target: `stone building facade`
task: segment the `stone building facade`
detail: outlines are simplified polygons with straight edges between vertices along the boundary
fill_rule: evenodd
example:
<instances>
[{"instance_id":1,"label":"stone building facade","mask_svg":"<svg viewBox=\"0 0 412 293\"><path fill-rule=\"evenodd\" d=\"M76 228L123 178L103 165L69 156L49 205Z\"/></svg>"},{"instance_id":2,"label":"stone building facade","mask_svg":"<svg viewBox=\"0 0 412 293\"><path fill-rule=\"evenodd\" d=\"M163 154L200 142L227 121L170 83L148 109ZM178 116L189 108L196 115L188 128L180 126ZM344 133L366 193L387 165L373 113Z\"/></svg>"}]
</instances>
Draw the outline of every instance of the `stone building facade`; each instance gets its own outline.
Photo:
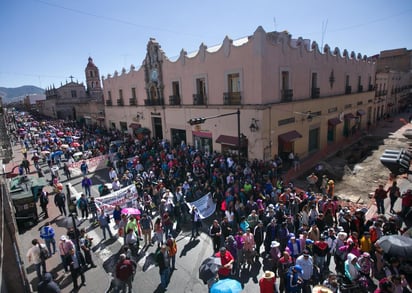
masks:
<instances>
[{"instance_id":1,"label":"stone building facade","mask_svg":"<svg viewBox=\"0 0 412 293\"><path fill-rule=\"evenodd\" d=\"M86 86L82 83L72 81L74 77L70 77L71 81L56 88L53 85L45 90L46 99L40 106L42 107L38 110L43 114L57 119L74 120L82 122L87 125L97 124L98 125L102 125L104 120L104 114L103 91L101 85L100 77L98 67L93 63L93 59L89 56L87 65L85 69Z\"/></svg>"},{"instance_id":2,"label":"stone building facade","mask_svg":"<svg viewBox=\"0 0 412 293\"><path fill-rule=\"evenodd\" d=\"M337 48L333 50L326 44L322 49L314 42L303 38L293 39L288 32L267 32L260 26L252 35L236 41L226 37L220 45L209 48L202 43L196 52L190 53L182 50L177 60L170 60L161 49L160 44L154 39L150 39L147 45L147 54L139 68L132 67L102 78L105 100L106 126L137 134L143 130L150 131L151 136L170 140L173 145L180 145L182 141L204 151L227 152L237 154L240 139L241 156L251 159L269 159L278 154L285 157L291 152L297 153L302 159L333 144L342 144L347 137L365 129L376 122L386 110L388 102L375 97L375 81L376 65L373 59ZM192 125L188 124L189 119L202 118L204 123ZM238 127L237 114L239 108L240 122Z\"/></svg>"}]
</instances>

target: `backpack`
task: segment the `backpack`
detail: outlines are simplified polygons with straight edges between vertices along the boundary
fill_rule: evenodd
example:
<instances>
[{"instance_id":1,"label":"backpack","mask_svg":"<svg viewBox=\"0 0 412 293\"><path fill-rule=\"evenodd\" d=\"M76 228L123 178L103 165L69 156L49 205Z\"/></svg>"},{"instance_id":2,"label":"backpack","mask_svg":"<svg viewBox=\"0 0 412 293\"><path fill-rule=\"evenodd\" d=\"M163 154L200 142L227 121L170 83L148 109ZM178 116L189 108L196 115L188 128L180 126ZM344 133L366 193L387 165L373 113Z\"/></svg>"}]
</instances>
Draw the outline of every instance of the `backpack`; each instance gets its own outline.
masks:
<instances>
[{"instance_id":1,"label":"backpack","mask_svg":"<svg viewBox=\"0 0 412 293\"><path fill-rule=\"evenodd\" d=\"M43 262L44 261L50 257L49 251L44 247L39 244L38 244L40 251L40 258Z\"/></svg>"}]
</instances>

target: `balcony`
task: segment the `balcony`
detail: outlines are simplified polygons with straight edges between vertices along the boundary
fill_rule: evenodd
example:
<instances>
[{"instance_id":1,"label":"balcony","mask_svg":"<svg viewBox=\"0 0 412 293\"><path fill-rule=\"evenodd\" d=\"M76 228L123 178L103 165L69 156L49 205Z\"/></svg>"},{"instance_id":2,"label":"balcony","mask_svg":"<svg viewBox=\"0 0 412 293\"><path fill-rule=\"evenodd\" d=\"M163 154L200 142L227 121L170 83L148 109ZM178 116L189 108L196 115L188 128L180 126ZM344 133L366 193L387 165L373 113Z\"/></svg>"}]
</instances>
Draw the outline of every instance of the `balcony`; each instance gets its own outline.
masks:
<instances>
[{"instance_id":1,"label":"balcony","mask_svg":"<svg viewBox=\"0 0 412 293\"><path fill-rule=\"evenodd\" d=\"M162 99L146 99L144 100L145 106L151 106L164 105L164 100Z\"/></svg>"},{"instance_id":2,"label":"balcony","mask_svg":"<svg viewBox=\"0 0 412 293\"><path fill-rule=\"evenodd\" d=\"M312 88L311 93L311 98L314 99L319 98L320 96L320 88Z\"/></svg>"},{"instance_id":3,"label":"balcony","mask_svg":"<svg viewBox=\"0 0 412 293\"><path fill-rule=\"evenodd\" d=\"M106 106L113 106L112 101L113 100L110 99L106 100Z\"/></svg>"},{"instance_id":4,"label":"balcony","mask_svg":"<svg viewBox=\"0 0 412 293\"><path fill-rule=\"evenodd\" d=\"M293 89L283 89L285 90L281 90L281 102L288 102L292 101L293 95Z\"/></svg>"},{"instance_id":5,"label":"balcony","mask_svg":"<svg viewBox=\"0 0 412 293\"><path fill-rule=\"evenodd\" d=\"M364 92L363 91L363 85L358 85L358 93Z\"/></svg>"},{"instance_id":6,"label":"balcony","mask_svg":"<svg viewBox=\"0 0 412 293\"><path fill-rule=\"evenodd\" d=\"M226 105L240 105L241 103L241 93L239 92L226 92L228 93L223 93L223 104Z\"/></svg>"},{"instance_id":7,"label":"balcony","mask_svg":"<svg viewBox=\"0 0 412 293\"><path fill-rule=\"evenodd\" d=\"M346 95L351 94L352 91L351 86L346 86L345 89L345 93Z\"/></svg>"},{"instance_id":8,"label":"balcony","mask_svg":"<svg viewBox=\"0 0 412 293\"><path fill-rule=\"evenodd\" d=\"M202 94L193 94L193 105L205 105L206 99L206 97Z\"/></svg>"},{"instance_id":9,"label":"balcony","mask_svg":"<svg viewBox=\"0 0 412 293\"><path fill-rule=\"evenodd\" d=\"M118 99L117 100L117 105L120 106L124 106L124 102L122 98Z\"/></svg>"},{"instance_id":10,"label":"balcony","mask_svg":"<svg viewBox=\"0 0 412 293\"><path fill-rule=\"evenodd\" d=\"M129 105L132 106L137 106L137 99L135 98L130 98L129 101Z\"/></svg>"},{"instance_id":11,"label":"balcony","mask_svg":"<svg viewBox=\"0 0 412 293\"><path fill-rule=\"evenodd\" d=\"M368 91L373 91L374 90L374 86L371 84L369 84L368 89Z\"/></svg>"},{"instance_id":12,"label":"balcony","mask_svg":"<svg viewBox=\"0 0 412 293\"><path fill-rule=\"evenodd\" d=\"M173 96L169 96L169 104L172 105L181 105L181 101L180 96L172 95Z\"/></svg>"}]
</instances>

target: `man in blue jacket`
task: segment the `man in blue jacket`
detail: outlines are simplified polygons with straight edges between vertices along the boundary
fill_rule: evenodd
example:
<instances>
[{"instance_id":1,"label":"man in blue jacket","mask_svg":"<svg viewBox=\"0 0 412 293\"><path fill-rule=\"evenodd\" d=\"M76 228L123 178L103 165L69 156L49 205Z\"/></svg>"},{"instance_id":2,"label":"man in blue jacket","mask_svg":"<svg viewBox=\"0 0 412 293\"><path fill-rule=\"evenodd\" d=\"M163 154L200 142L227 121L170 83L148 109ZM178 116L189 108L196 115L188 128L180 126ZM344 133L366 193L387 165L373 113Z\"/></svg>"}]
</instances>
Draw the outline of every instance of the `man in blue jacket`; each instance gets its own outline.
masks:
<instances>
[{"instance_id":1,"label":"man in blue jacket","mask_svg":"<svg viewBox=\"0 0 412 293\"><path fill-rule=\"evenodd\" d=\"M40 232L40 236L45 242L45 243L50 255L55 254L56 250L56 242L54 236L55 238L55 232L53 228L51 227L49 222L46 222L44 226L41 228ZM53 247L53 251L52 252L51 247Z\"/></svg>"}]
</instances>

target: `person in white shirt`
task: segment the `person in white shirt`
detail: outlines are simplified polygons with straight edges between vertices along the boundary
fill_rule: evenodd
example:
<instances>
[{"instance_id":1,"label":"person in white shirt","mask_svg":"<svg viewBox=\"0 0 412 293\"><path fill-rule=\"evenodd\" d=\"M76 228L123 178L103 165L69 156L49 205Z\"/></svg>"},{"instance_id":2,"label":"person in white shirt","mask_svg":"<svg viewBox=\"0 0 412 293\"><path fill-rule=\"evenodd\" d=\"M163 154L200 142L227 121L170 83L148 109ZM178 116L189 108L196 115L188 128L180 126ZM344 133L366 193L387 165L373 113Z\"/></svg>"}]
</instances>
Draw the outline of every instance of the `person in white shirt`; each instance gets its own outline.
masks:
<instances>
[{"instance_id":1,"label":"person in white shirt","mask_svg":"<svg viewBox=\"0 0 412 293\"><path fill-rule=\"evenodd\" d=\"M42 276L46 273L46 264L45 259L42 259L40 255L40 247L47 249L46 245L41 243L40 243L38 239L33 239L32 241L32 245L33 245L28 251L26 256L27 256L29 262L33 262L35 266L36 271L38 280L39 282L42 280Z\"/></svg>"},{"instance_id":2,"label":"person in white shirt","mask_svg":"<svg viewBox=\"0 0 412 293\"><path fill-rule=\"evenodd\" d=\"M117 174L115 170L113 169L115 168L110 168L109 173L109 177L111 182L112 181L116 178L117 178Z\"/></svg>"}]
</instances>

